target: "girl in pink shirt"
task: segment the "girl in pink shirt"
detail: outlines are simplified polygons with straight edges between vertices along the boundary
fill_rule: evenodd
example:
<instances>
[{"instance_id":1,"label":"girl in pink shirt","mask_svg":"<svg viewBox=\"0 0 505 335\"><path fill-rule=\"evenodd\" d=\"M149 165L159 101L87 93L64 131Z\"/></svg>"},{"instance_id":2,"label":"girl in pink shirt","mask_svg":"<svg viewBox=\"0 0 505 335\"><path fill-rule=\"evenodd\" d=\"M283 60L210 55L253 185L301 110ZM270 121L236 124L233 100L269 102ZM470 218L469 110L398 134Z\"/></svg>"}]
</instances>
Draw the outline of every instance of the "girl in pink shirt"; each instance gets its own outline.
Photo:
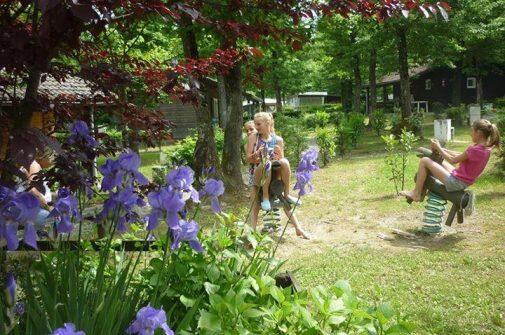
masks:
<instances>
[{"instance_id":1,"label":"girl in pink shirt","mask_svg":"<svg viewBox=\"0 0 505 335\"><path fill-rule=\"evenodd\" d=\"M463 153L459 153L442 148L440 144L437 140L432 140L431 149L438 151L443 156L444 160L441 165L426 157L420 159L415 189L410 191L405 190L400 192L400 194L415 201L421 201L423 186L428 175L430 173L444 184L448 192L460 191L473 184L483 171L489 159L493 147L500 149L500 135L497 126L488 121L483 119L473 123L471 130L471 136L474 144L469 146ZM456 169L452 164L459 164Z\"/></svg>"}]
</instances>

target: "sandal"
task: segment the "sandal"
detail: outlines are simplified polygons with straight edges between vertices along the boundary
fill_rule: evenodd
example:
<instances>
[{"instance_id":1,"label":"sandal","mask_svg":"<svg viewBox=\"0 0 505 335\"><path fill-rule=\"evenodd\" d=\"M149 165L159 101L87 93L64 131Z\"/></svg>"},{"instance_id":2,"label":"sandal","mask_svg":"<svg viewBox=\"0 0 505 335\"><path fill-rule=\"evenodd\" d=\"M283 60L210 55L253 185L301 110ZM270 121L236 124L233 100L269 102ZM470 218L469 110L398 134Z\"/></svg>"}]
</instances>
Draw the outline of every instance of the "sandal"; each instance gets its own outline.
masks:
<instances>
[{"instance_id":1,"label":"sandal","mask_svg":"<svg viewBox=\"0 0 505 335\"><path fill-rule=\"evenodd\" d=\"M262 210L266 211L270 211L271 209L271 205L269 200L267 199L266 199L261 202L261 206Z\"/></svg>"}]
</instances>

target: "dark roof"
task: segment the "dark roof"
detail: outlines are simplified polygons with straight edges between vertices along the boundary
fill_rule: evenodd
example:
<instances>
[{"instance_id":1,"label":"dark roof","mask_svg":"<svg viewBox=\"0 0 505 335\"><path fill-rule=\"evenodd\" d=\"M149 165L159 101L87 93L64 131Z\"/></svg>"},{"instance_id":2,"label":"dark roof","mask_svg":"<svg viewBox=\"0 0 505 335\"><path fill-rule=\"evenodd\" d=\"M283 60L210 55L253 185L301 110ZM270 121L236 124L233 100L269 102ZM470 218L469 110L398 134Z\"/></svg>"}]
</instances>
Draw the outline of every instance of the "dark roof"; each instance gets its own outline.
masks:
<instances>
[{"instance_id":1,"label":"dark roof","mask_svg":"<svg viewBox=\"0 0 505 335\"><path fill-rule=\"evenodd\" d=\"M55 98L60 95L75 95L80 98L89 98L100 93L92 92L90 85L82 79L77 77L68 77L61 82L61 83L52 77L47 76L46 80L40 84L39 88L39 92L44 93L51 99Z\"/></svg>"},{"instance_id":2,"label":"dark roof","mask_svg":"<svg viewBox=\"0 0 505 335\"><path fill-rule=\"evenodd\" d=\"M394 72L386 75L382 77L377 81L377 85L385 85L395 83L400 81L400 76L398 72ZM421 66L409 69L409 75L410 77L414 77L431 70L431 67L427 66ZM366 83L368 84L363 85L364 87L368 87L370 83Z\"/></svg>"},{"instance_id":3,"label":"dark roof","mask_svg":"<svg viewBox=\"0 0 505 335\"><path fill-rule=\"evenodd\" d=\"M91 98L98 95L103 95L103 93L97 92L92 92L91 87L86 81L80 78L71 76L67 76L61 83L51 76L47 75L44 81L41 80L38 90L39 94L43 94L48 96L48 98L53 99L60 95L75 95L78 99ZM0 93L0 101L6 103L10 102L8 95ZM18 90L17 95L18 99L22 99L24 94L24 88ZM8 89L9 93L12 93L12 89Z\"/></svg>"}]
</instances>

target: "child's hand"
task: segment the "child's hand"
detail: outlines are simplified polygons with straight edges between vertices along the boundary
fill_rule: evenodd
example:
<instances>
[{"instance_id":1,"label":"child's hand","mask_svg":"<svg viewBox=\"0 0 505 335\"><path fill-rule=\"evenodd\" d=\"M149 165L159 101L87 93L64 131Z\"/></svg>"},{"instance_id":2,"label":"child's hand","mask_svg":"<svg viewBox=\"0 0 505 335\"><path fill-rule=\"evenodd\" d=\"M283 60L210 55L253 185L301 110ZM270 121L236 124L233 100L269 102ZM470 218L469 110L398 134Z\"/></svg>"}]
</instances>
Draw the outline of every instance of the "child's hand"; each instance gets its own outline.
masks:
<instances>
[{"instance_id":1,"label":"child's hand","mask_svg":"<svg viewBox=\"0 0 505 335\"><path fill-rule=\"evenodd\" d=\"M431 139L431 149L434 150L439 151L441 150L441 146L438 140L436 139Z\"/></svg>"},{"instance_id":2,"label":"child's hand","mask_svg":"<svg viewBox=\"0 0 505 335\"><path fill-rule=\"evenodd\" d=\"M279 160L283 158L282 156L282 152L280 146L276 145L273 152L273 160Z\"/></svg>"}]
</instances>

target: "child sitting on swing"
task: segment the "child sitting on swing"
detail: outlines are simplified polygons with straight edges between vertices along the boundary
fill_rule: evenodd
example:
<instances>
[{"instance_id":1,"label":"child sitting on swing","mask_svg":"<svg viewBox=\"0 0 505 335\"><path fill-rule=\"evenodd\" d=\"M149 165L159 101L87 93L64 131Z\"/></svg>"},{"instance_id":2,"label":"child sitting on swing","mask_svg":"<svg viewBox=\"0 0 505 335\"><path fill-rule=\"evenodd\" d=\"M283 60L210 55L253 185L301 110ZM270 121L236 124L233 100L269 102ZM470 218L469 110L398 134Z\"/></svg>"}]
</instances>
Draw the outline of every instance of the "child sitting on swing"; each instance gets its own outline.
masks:
<instances>
[{"instance_id":1,"label":"child sitting on swing","mask_svg":"<svg viewBox=\"0 0 505 335\"><path fill-rule=\"evenodd\" d=\"M500 134L496 125L486 120L482 119L474 122L471 128L471 136L473 144L471 145L462 153L452 151L442 148L438 140L432 140L432 150L439 152L445 160L440 165L426 156L420 160L415 188L411 191L405 190L399 193L412 201L422 201L422 191L429 172L437 179L444 184L448 192L452 192L461 191L472 185L481 174L488 163L493 146L500 150ZM460 165L456 168L451 164L458 164Z\"/></svg>"},{"instance_id":2,"label":"child sitting on swing","mask_svg":"<svg viewBox=\"0 0 505 335\"><path fill-rule=\"evenodd\" d=\"M280 163L280 175L284 188L284 196L289 204L297 204L297 199L289 195L290 187L290 176L291 172L289 162L284 156L283 150L284 146L283 139L275 134L273 117L269 113L261 112L254 115L254 130L250 126L250 122L244 125L245 130L248 134L248 140L246 148L247 161L252 165L251 177L253 189L252 193L253 203L251 214L251 226L256 229L260 207L258 200L258 187L262 186L261 203L261 208L266 211L272 210L269 199L268 186L272 177L270 171L266 171L265 166L261 165L262 159L262 155L268 155L268 159L273 161L276 160ZM296 231L296 235L305 239L311 239L302 228L295 214L291 212L288 207L284 206L284 211L289 218ZM264 173L266 175L261 186ZM302 202L298 201L298 205Z\"/></svg>"},{"instance_id":3,"label":"child sitting on swing","mask_svg":"<svg viewBox=\"0 0 505 335\"><path fill-rule=\"evenodd\" d=\"M251 132L248 137L248 141L246 150L248 163L254 164L253 178L255 186L266 186L262 188L262 195L261 208L266 211L271 210L268 186L272 177L270 171L265 171L265 167L260 164L262 157L268 156L267 159L280 162L281 179L284 186L284 197L290 203L295 204L297 200L289 195L290 187L290 174L291 172L289 162L284 156L283 150L284 144L283 139L275 134L273 117L269 113L261 112L254 115L254 127L257 132ZM259 185L265 173L263 185Z\"/></svg>"}]
</instances>

